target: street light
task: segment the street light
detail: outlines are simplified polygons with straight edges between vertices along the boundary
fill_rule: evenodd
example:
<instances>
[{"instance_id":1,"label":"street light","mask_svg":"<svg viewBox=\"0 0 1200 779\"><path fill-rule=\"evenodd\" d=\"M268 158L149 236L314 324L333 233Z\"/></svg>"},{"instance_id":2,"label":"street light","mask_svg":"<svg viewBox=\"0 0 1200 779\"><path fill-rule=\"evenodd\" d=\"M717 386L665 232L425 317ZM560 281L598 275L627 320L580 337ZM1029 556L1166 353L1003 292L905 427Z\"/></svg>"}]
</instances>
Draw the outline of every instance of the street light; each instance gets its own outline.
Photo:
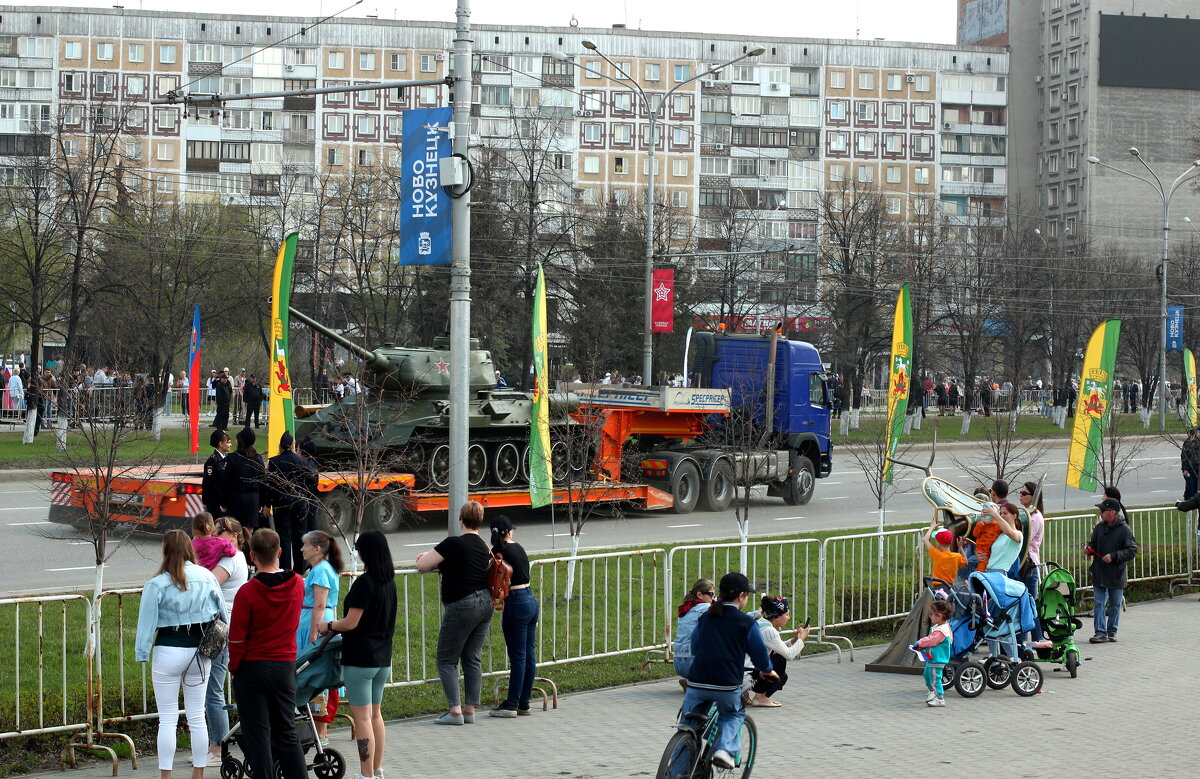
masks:
<instances>
[{"instance_id":1,"label":"street light","mask_svg":"<svg viewBox=\"0 0 1200 779\"><path fill-rule=\"evenodd\" d=\"M647 94L636 79L601 51L593 41L585 39L580 42L584 48L596 53L619 74L620 78L614 77L580 63L576 67L612 82L630 87L636 94L649 120L648 169L645 199L646 218L644 239L645 243L644 254L643 358L642 379L645 384L653 384L652 361L652 296L654 253L654 191L658 116L663 106L678 89L699 79L711 76L723 68L748 58L758 56L766 52L763 47L754 48L740 56L710 68L674 85L671 89L657 96ZM571 61L565 53L553 53L550 57L563 61Z\"/></svg>"},{"instance_id":2,"label":"street light","mask_svg":"<svg viewBox=\"0 0 1200 779\"><path fill-rule=\"evenodd\" d=\"M1096 156L1087 157L1087 163L1103 167L1144 182L1151 186L1159 196L1162 202L1162 234L1159 273L1161 282L1160 297L1160 310L1161 324L1158 386L1159 402L1159 422L1160 432L1165 432L1166 422L1166 377L1167 323L1167 272L1169 233L1169 209L1171 199L1182 183L1200 174L1200 160L1196 160L1167 187L1157 175L1147 164L1136 147L1130 147L1128 153L1141 163L1151 178L1129 172L1103 162Z\"/></svg>"}]
</instances>

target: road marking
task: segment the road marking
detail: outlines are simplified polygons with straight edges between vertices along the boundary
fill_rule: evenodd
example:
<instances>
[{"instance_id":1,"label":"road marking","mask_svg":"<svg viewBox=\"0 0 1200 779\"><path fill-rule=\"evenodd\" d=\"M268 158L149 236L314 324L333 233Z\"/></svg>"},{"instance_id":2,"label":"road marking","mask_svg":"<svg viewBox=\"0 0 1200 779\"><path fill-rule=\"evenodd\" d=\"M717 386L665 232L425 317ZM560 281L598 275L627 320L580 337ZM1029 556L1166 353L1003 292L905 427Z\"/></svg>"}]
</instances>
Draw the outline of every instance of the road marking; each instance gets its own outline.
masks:
<instances>
[{"instance_id":1,"label":"road marking","mask_svg":"<svg viewBox=\"0 0 1200 779\"><path fill-rule=\"evenodd\" d=\"M1163 480L1169 478L1165 476L1159 476L1157 477L1150 477L1150 480Z\"/></svg>"},{"instance_id":2,"label":"road marking","mask_svg":"<svg viewBox=\"0 0 1200 779\"><path fill-rule=\"evenodd\" d=\"M806 518L803 516L788 516L786 517L782 517L770 518L774 521L797 520Z\"/></svg>"},{"instance_id":3,"label":"road marking","mask_svg":"<svg viewBox=\"0 0 1200 779\"><path fill-rule=\"evenodd\" d=\"M73 541L68 543L70 545L92 545L92 541Z\"/></svg>"},{"instance_id":4,"label":"road marking","mask_svg":"<svg viewBox=\"0 0 1200 779\"><path fill-rule=\"evenodd\" d=\"M571 533L554 533L552 534L545 534L545 537L555 538L556 537L570 537ZM581 532L579 535L581 536L587 534Z\"/></svg>"},{"instance_id":5,"label":"road marking","mask_svg":"<svg viewBox=\"0 0 1200 779\"><path fill-rule=\"evenodd\" d=\"M90 565L86 566L44 569L48 572L59 572L74 571L94 569L96 565Z\"/></svg>"},{"instance_id":6,"label":"road marking","mask_svg":"<svg viewBox=\"0 0 1200 779\"><path fill-rule=\"evenodd\" d=\"M840 485L844 483L843 482L837 481L825 481L821 483L826 486L836 485Z\"/></svg>"},{"instance_id":7,"label":"road marking","mask_svg":"<svg viewBox=\"0 0 1200 779\"><path fill-rule=\"evenodd\" d=\"M822 496L822 500L833 500L846 499L850 496Z\"/></svg>"},{"instance_id":8,"label":"road marking","mask_svg":"<svg viewBox=\"0 0 1200 779\"><path fill-rule=\"evenodd\" d=\"M1150 492L1155 493L1164 493L1170 491L1165 489L1164 489L1162 490L1153 490ZM1099 496L1095 496L1093 497L1097 497Z\"/></svg>"},{"instance_id":9,"label":"road marking","mask_svg":"<svg viewBox=\"0 0 1200 779\"><path fill-rule=\"evenodd\" d=\"M427 546L431 547L437 545L438 541L430 541L432 542L417 543L405 544L402 546L409 547L418 547Z\"/></svg>"},{"instance_id":10,"label":"road marking","mask_svg":"<svg viewBox=\"0 0 1200 779\"><path fill-rule=\"evenodd\" d=\"M0 508L0 511L11 511L30 510L45 509L49 508L49 505L44 505L40 506L16 507L4 507Z\"/></svg>"},{"instance_id":11,"label":"road marking","mask_svg":"<svg viewBox=\"0 0 1200 779\"><path fill-rule=\"evenodd\" d=\"M41 525L45 525L52 524L48 521L29 521L31 522L26 522L8 523L8 526L24 526Z\"/></svg>"},{"instance_id":12,"label":"road marking","mask_svg":"<svg viewBox=\"0 0 1200 779\"><path fill-rule=\"evenodd\" d=\"M674 529L695 527L699 527L703 526L702 523L693 523L695 524L690 524L670 525L665 527L669 529Z\"/></svg>"},{"instance_id":13,"label":"road marking","mask_svg":"<svg viewBox=\"0 0 1200 779\"><path fill-rule=\"evenodd\" d=\"M0 494L26 494L41 493L45 491L41 490L8 490L6 491L0 491Z\"/></svg>"}]
</instances>

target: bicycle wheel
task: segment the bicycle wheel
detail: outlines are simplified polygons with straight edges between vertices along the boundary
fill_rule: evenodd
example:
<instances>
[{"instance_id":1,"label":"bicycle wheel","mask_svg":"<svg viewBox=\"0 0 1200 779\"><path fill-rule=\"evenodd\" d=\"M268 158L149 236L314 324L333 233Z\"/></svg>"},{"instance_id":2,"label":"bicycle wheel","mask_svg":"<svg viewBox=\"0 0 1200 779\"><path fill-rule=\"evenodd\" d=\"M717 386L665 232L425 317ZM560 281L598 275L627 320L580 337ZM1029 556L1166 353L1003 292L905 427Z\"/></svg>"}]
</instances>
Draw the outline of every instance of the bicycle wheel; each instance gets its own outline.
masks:
<instances>
[{"instance_id":1,"label":"bicycle wheel","mask_svg":"<svg viewBox=\"0 0 1200 779\"><path fill-rule=\"evenodd\" d=\"M700 744L694 732L690 730L677 730L670 739L662 756L656 775L656 779L690 779L694 776L693 770L700 756L701 750Z\"/></svg>"},{"instance_id":2,"label":"bicycle wheel","mask_svg":"<svg viewBox=\"0 0 1200 779\"><path fill-rule=\"evenodd\" d=\"M747 716L742 723L739 733L739 750L736 768L728 769L719 767L714 763L711 767L711 776L715 779L734 779L738 777L749 779L756 755L757 741L757 730L753 719Z\"/></svg>"}]
</instances>

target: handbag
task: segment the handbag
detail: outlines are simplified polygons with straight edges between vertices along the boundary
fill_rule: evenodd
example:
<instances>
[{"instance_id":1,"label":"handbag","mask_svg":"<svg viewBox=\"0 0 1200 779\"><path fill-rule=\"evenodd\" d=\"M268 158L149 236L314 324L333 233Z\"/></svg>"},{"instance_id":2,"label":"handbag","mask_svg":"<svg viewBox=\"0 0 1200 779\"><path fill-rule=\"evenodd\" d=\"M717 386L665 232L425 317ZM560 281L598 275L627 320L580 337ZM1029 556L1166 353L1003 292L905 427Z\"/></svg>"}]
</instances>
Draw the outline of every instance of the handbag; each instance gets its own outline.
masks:
<instances>
[{"instance_id":1,"label":"handbag","mask_svg":"<svg viewBox=\"0 0 1200 779\"><path fill-rule=\"evenodd\" d=\"M201 626L201 638L197 650L200 656L210 659L215 659L221 655L228 643L229 627L226 622L219 618L214 618Z\"/></svg>"},{"instance_id":2,"label":"handbag","mask_svg":"<svg viewBox=\"0 0 1200 779\"><path fill-rule=\"evenodd\" d=\"M487 573L487 582L495 611L500 611L504 610L504 601L509 595L513 570L511 564L504 560L502 554L492 554Z\"/></svg>"}]
</instances>

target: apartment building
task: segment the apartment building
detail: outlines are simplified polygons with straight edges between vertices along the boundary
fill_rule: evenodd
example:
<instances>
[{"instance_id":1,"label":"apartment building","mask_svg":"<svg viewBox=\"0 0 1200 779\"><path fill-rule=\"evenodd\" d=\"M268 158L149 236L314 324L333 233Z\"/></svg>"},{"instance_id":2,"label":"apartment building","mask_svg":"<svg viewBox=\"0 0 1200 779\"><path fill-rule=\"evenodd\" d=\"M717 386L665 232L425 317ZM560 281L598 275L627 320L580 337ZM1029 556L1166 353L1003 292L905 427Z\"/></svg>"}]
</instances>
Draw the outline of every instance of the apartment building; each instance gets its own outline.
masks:
<instances>
[{"instance_id":1,"label":"apartment building","mask_svg":"<svg viewBox=\"0 0 1200 779\"><path fill-rule=\"evenodd\" d=\"M847 183L880 193L899 230L934 207L964 225L1003 211L1008 194L1008 53L994 48L869 41L757 38L612 29L480 27L475 28L473 133L481 153L535 147L549 156L551 201L575 208L642 202L654 146L656 198L677 245L693 247L699 257L678 259L718 274L725 255L760 252L763 285L751 274L730 283L749 305L738 312L749 323L784 317L799 330L819 319L821 197ZM148 185L167 196L263 205L291 190L310 192L322 178L386 171L397 157L403 110L446 103L446 86L232 101L211 109L148 105L151 98L172 94L238 94L445 77L453 35L452 24L344 18L309 28L302 19L105 9L0 6L0 158L33 152L39 130L60 119L65 133L98 120L123 122L121 153L140 164ZM762 55L712 70L760 46ZM647 104L658 109L657 131L652 139ZM732 311L714 297L712 314ZM735 289L720 289L727 303Z\"/></svg>"},{"instance_id":2,"label":"apartment building","mask_svg":"<svg viewBox=\"0 0 1200 779\"><path fill-rule=\"evenodd\" d=\"M1199 156L1192 140L1200 114L1200 80L1194 67L1194 42L1200 33L1200 20L1190 18L1197 5L1186 0L1154 0L1132 4L1115 0L959 0L959 42L965 44L1004 47L1011 55L1010 134L1013 145L1025 151L1013 160L1009 197L1024 212L1043 220L1043 234L1067 243L1084 231L1093 241L1115 245L1142 256L1157 257L1161 234L1161 201L1150 186L1086 162L1089 155L1143 177L1148 171L1127 152L1133 146L1154 173L1169 184ZM1183 216L1200 219L1200 199L1192 187L1183 187L1172 201L1172 229L1187 230Z\"/></svg>"}]
</instances>

